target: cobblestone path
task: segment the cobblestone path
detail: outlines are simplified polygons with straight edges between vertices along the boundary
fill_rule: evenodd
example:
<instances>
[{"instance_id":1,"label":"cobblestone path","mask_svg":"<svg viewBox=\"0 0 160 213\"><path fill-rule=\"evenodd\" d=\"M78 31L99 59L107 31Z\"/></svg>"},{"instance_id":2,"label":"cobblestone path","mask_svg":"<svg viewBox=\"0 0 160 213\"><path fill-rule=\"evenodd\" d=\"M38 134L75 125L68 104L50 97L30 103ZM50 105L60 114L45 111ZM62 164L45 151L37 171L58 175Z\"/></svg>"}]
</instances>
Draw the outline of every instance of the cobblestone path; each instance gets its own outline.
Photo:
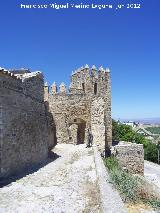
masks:
<instances>
[{"instance_id":1,"label":"cobblestone path","mask_svg":"<svg viewBox=\"0 0 160 213\"><path fill-rule=\"evenodd\" d=\"M95 168L94 157L92 148L85 148L85 144L76 146L72 145L58 144L54 150L55 153L60 156L60 157L38 170L38 171L24 177L11 184L0 189L0 213L43 213L41 212L50 213L101 213L100 198L99 189L97 185L97 177Z\"/></svg>"}]
</instances>

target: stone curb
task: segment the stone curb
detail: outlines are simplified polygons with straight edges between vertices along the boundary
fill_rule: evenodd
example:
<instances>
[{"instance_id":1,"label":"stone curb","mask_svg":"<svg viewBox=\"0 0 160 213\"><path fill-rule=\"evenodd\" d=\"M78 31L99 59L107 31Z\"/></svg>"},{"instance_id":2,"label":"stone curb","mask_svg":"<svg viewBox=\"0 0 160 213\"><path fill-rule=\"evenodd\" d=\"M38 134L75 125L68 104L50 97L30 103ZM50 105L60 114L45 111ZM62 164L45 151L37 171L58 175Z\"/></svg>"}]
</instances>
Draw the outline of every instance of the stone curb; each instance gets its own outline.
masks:
<instances>
[{"instance_id":1,"label":"stone curb","mask_svg":"<svg viewBox=\"0 0 160 213\"><path fill-rule=\"evenodd\" d=\"M97 146L93 146L94 154L94 159L96 167L96 170L98 179L98 183L100 191L101 201L102 209L103 213L126 213L129 212L125 209L124 204L118 192L117 191L109 181L109 175L106 169L102 159L99 152L98 151Z\"/></svg>"}]
</instances>

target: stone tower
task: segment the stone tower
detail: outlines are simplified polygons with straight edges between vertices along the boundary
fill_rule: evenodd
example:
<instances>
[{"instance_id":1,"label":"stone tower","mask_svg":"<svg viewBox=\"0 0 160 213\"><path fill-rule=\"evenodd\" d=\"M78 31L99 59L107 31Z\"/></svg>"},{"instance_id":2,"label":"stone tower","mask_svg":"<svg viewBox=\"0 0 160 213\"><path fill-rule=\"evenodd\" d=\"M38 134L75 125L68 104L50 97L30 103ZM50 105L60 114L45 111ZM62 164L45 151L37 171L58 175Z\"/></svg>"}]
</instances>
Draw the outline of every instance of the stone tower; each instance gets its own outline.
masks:
<instances>
[{"instance_id":1,"label":"stone tower","mask_svg":"<svg viewBox=\"0 0 160 213\"><path fill-rule=\"evenodd\" d=\"M87 129L91 128L93 135L94 141L102 152L106 149L111 146L112 142L112 130L111 107L111 88L110 71L107 67L106 71L102 66L98 69L93 65L90 69L88 65L83 66L72 73L69 91L67 91L64 84L60 84L60 91L48 93L48 89L45 89L46 94L45 95L49 104L49 109L52 114L56 124L57 143L85 143L87 140Z\"/></svg>"}]
</instances>

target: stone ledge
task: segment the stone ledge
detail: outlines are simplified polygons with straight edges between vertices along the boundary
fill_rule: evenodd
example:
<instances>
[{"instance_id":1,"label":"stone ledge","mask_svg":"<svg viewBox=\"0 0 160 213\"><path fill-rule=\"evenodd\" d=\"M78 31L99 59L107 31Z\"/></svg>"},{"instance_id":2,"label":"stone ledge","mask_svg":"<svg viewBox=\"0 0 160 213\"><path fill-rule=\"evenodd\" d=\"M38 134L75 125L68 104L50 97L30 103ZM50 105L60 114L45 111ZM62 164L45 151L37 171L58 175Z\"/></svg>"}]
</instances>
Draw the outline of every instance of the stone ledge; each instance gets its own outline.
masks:
<instances>
[{"instance_id":1,"label":"stone ledge","mask_svg":"<svg viewBox=\"0 0 160 213\"><path fill-rule=\"evenodd\" d=\"M96 171L98 179L98 183L100 191L101 201L102 209L104 213L126 213L129 212L125 209L124 204L118 192L114 187L109 181L109 175L106 169L102 159L100 155L100 152L98 152L97 147L98 146L93 146L94 152L94 158L96 167ZM108 196L109 195L111 196Z\"/></svg>"},{"instance_id":2,"label":"stone ledge","mask_svg":"<svg viewBox=\"0 0 160 213\"><path fill-rule=\"evenodd\" d=\"M128 142L124 142L122 141L117 145L113 147L112 146L111 152L118 160L120 165L121 165L123 169L133 174L137 174L144 175L144 152L143 145L141 144L137 144Z\"/></svg>"}]
</instances>

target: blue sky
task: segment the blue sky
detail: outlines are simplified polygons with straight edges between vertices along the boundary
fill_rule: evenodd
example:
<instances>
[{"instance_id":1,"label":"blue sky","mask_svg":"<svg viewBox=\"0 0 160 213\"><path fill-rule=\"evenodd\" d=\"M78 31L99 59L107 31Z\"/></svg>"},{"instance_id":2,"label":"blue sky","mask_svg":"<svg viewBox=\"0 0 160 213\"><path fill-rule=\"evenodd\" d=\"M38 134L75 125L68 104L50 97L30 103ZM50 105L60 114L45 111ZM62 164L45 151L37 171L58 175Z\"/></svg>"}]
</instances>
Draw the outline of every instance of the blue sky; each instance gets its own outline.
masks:
<instances>
[{"instance_id":1,"label":"blue sky","mask_svg":"<svg viewBox=\"0 0 160 213\"><path fill-rule=\"evenodd\" d=\"M159 0L134 0L136 1L128 0L101 0L97 1L71 0L55 1L47 0L22 0L1 0L0 5L0 67L11 68L16 68L25 67L34 70L41 70L50 84L55 80L58 84L62 81L68 84L70 75L73 70L86 64L106 67L110 67L112 80L112 116L115 118L139 118L160 117L160 26L160 4ZM141 3L141 9L103 10L95 10L91 9L85 10L70 10L34 9L28 10L20 9L20 3L26 4L39 3L55 3L79 3L90 2L102 4L103 3Z\"/></svg>"}]
</instances>

